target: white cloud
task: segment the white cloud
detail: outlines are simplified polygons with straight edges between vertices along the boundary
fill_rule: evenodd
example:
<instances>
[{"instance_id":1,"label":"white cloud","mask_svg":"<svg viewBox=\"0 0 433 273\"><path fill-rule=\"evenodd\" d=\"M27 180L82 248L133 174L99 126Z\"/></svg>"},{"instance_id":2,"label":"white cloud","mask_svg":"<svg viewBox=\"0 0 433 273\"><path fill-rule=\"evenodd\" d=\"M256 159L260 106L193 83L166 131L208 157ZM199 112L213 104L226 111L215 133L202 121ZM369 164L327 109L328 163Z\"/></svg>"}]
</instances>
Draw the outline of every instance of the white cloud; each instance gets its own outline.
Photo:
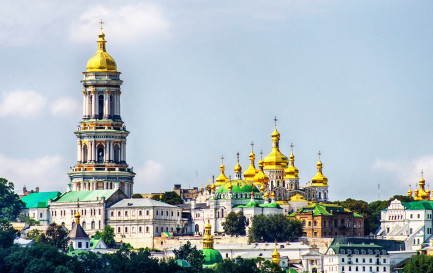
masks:
<instances>
[{"instance_id":1,"label":"white cloud","mask_svg":"<svg viewBox=\"0 0 433 273\"><path fill-rule=\"evenodd\" d=\"M52 115L65 117L76 116L79 112L80 104L75 100L71 98L66 97L58 99L52 103L51 102L50 111Z\"/></svg>"},{"instance_id":2,"label":"white cloud","mask_svg":"<svg viewBox=\"0 0 433 273\"><path fill-rule=\"evenodd\" d=\"M66 174L68 170L65 167L64 161L62 157L58 155L50 156L45 156L31 159L27 158L10 158L0 153L0 172L1 176L11 181L15 184L15 191L20 194L24 185L26 186L28 190L39 187L41 191L50 191L59 190L63 192L65 191L69 179Z\"/></svg>"},{"instance_id":3,"label":"white cloud","mask_svg":"<svg viewBox=\"0 0 433 273\"><path fill-rule=\"evenodd\" d=\"M111 37L116 37L116 41L124 43L128 43L143 39L150 39L159 36L168 36L170 24L159 7L153 4L138 4L136 5L125 5L121 7L109 7L98 5L84 11L77 22L73 24L71 28L70 37L73 41L84 42L95 40L98 23L103 18L105 32Z\"/></svg>"},{"instance_id":4,"label":"white cloud","mask_svg":"<svg viewBox=\"0 0 433 273\"><path fill-rule=\"evenodd\" d=\"M168 185L167 172L161 164L153 160L147 160L143 166L135 170L136 174L134 192L144 193L157 192L164 187L167 183Z\"/></svg>"},{"instance_id":5,"label":"white cloud","mask_svg":"<svg viewBox=\"0 0 433 273\"><path fill-rule=\"evenodd\" d=\"M374 163L372 167L377 170L381 171L390 172L394 175L396 180L398 181L400 186L407 186L411 184L413 189L415 184L418 183L421 174L421 170L423 170L426 183L432 182L433 186L433 155L430 155L414 159L410 161L403 161L387 160L377 159Z\"/></svg>"},{"instance_id":6,"label":"white cloud","mask_svg":"<svg viewBox=\"0 0 433 273\"><path fill-rule=\"evenodd\" d=\"M18 90L10 92L4 92L2 95L2 100L0 103L0 117L9 116L15 116L28 117L37 114L45 107L46 103L46 99L40 94L34 91L30 90Z\"/></svg>"}]
</instances>

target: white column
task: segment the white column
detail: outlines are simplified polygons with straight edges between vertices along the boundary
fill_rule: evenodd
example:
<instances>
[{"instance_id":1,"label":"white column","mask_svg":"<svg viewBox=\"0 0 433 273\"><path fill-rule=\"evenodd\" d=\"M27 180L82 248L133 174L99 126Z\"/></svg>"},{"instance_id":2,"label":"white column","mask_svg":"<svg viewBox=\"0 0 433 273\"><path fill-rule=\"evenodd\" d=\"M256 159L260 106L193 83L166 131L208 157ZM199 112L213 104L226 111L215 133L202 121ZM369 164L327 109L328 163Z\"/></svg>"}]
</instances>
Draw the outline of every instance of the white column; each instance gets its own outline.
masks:
<instances>
[{"instance_id":1,"label":"white column","mask_svg":"<svg viewBox=\"0 0 433 273\"><path fill-rule=\"evenodd\" d=\"M81 153L82 155L81 148L81 142L78 138L77 140L77 161L80 162L82 161L82 158Z\"/></svg>"},{"instance_id":2,"label":"white column","mask_svg":"<svg viewBox=\"0 0 433 273\"><path fill-rule=\"evenodd\" d=\"M86 117L87 113L86 114L87 106L86 108L87 98L86 93L83 94L83 117ZM84 92L84 90L82 91Z\"/></svg>"},{"instance_id":3,"label":"white column","mask_svg":"<svg viewBox=\"0 0 433 273\"><path fill-rule=\"evenodd\" d=\"M109 158L109 150L108 141L106 141L106 143L104 147L104 161L107 162Z\"/></svg>"},{"instance_id":4,"label":"white column","mask_svg":"<svg viewBox=\"0 0 433 273\"><path fill-rule=\"evenodd\" d=\"M94 141L92 141L92 160L95 161L96 161L96 142Z\"/></svg>"},{"instance_id":5,"label":"white column","mask_svg":"<svg viewBox=\"0 0 433 273\"><path fill-rule=\"evenodd\" d=\"M119 89L118 96L118 114L120 117L120 110L121 112L120 105L120 96L121 92Z\"/></svg>"},{"instance_id":6,"label":"white column","mask_svg":"<svg viewBox=\"0 0 433 273\"><path fill-rule=\"evenodd\" d=\"M112 161L113 159L113 142L111 139L108 143L109 153L109 161Z\"/></svg>"},{"instance_id":7,"label":"white column","mask_svg":"<svg viewBox=\"0 0 433 273\"><path fill-rule=\"evenodd\" d=\"M95 91L92 91L92 107L91 105L92 109L92 113L91 117L94 118L96 118L96 95Z\"/></svg>"},{"instance_id":8,"label":"white column","mask_svg":"<svg viewBox=\"0 0 433 273\"><path fill-rule=\"evenodd\" d=\"M126 161L126 142L122 142L122 149L123 161Z\"/></svg>"},{"instance_id":9,"label":"white column","mask_svg":"<svg viewBox=\"0 0 433 273\"><path fill-rule=\"evenodd\" d=\"M108 118L109 114L109 93L108 95L106 91L104 94L104 118Z\"/></svg>"}]
</instances>

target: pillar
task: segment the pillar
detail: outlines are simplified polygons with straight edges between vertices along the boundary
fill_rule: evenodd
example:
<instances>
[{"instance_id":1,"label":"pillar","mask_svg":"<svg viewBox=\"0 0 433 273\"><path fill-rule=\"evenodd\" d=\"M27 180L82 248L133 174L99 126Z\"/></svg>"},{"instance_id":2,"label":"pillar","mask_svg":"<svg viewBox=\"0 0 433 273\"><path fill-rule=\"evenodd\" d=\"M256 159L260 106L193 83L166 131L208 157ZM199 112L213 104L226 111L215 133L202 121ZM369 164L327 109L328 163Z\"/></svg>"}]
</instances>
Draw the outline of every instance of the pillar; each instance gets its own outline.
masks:
<instances>
[{"instance_id":1,"label":"pillar","mask_svg":"<svg viewBox=\"0 0 433 273\"><path fill-rule=\"evenodd\" d=\"M96 99L95 92L93 89L92 94L92 103L91 107L92 111L91 117L94 118L96 118Z\"/></svg>"},{"instance_id":2,"label":"pillar","mask_svg":"<svg viewBox=\"0 0 433 273\"><path fill-rule=\"evenodd\" d=\"M78 162L82 162L82 155L81 144L81 140L79 139L77 139L77 160Z\"/></svg>"}]
</instances>

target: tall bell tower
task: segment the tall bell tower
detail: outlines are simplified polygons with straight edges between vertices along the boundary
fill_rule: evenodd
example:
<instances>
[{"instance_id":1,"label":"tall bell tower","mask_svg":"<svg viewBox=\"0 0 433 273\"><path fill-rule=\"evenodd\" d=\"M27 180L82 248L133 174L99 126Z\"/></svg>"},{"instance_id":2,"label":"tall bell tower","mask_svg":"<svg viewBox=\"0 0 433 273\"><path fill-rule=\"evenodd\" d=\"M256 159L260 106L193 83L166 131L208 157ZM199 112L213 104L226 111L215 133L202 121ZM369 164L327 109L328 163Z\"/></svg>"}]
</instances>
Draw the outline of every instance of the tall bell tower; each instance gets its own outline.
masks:
<instances>
[{"instance_id":1,"label":"tall bell tower","mask_svg":"<svg viewBox=\"0 0 433 273\"><path fill-rule=\"evenodd\" d=\"M133 193L133 186L135 174L126 162L126 141L129 134L121 118L120 98L122 81L119 77L121 73L117 71L117 66L114 60L106 51L106 44L105 35L102 30L102 21L99 35L97 52L87 63L87 67L82 81L83 87L83 116L75 134L77 138L77 164L69 171L70 182L68 186L68 191L107 190L120 189L130 198Z\"/></svg>"}]
</instances>

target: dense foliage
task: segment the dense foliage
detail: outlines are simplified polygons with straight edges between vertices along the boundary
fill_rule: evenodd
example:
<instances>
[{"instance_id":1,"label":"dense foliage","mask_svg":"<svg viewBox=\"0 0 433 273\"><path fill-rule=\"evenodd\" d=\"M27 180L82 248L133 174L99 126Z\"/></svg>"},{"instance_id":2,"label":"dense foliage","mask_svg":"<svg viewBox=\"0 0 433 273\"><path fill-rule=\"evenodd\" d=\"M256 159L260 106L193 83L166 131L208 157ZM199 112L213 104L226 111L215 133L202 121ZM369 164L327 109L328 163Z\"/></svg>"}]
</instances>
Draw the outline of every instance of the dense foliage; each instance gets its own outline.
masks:
<instances>
[{"instance_id":1,"label":"dense foliage","mask_svg":"<svg viewBox=\"0 0 433 273\"><path fill-rule=\"evenodd\" d=\"M196 272L201 272L202 267L204 262L204 256L202 252L196 248L196 246L192 247L190 241L187 241L187 243L180 247L179 250L175 250L173 251L175 255L175 259L183 259L189 262L193 271Z\"/></svg>"},{"instance_id":2,"label":"dense foliage","mask_svg":"<svg viewBox=\"0 0 433 273\"><path fill-rule=\"evenodd\" d=\"M144 197L140 194L136 193L132 195L132 198L136 199L140 199Z\"/></svg>"},{"instance_id":3,"label":"dense foliage","mask_svg":"<svg viewBox=\"0 0 433 273\"><path fill-rule=\"evenodd\" d=\"M253 259L245 259L238 257L234 259L225 259L214 268L214 272L221 273L262 273L266 272L281 273L286 272L278 265L270 262L269 260L265 261L261 258Z\"/></svg>"},{"instance_id":4,"label":"dense foliage","mask_svg":"<svg viewBox=\"0 0 433 273\"><path fill-rule=\"evenodd\" d=\"M233 236L246 235L246 218L243 213L244 212L240 211L236 213L232 211L226 216L225 221L222 225L226 234Z\"/></svg>"},{"instance_id":5,"label":"dense foliage","mask_svg":"<svg viewBox=\"0 0 433 273\"><path fill-rule=\"evenodd\" d=\"M62 250L66 251L68 246L69 236L68 238L69 233L65 227L61 225L57 225L56 223L51 223L48 227L45 233L41 234L39 241L46 244L51 245L61 250Z\"/></svg>"},{"instance_id":6,"label":"dense foliage","mask_svg":"<svg viewBox=\"0 0 433 273\"><path fill-rule=\"evenodd\" d=\"M4 178L0 178L0 220L5 219L9 221L15 221L22 207L24 207L24 203L19 200L19 196L14 192L14 184L6 179Z\"/></svg>"},{"instance_id":7,"label":"dense foliage","mask_svg":"<svg viewBox=\"0 0 433 273\"><path fill-rule=\"evenodd\" d=\"M96 231L95 236L103 240L107 246L107 247L111 248L115 246L114 233L114 228L109 225L106 225L103 231Z\"/></svg>"},{"instance_id":8,"label":"dense foliage","mask_svg":"<svg viewBox=\"0 0 433 273\"><path fill-rule=\"evenodd\" d=\"M433 258L432 256L422 255L417 255L412 258L412 259L408 261L404 267L404 273L429 273L433 272Z\"/></svg>"},{"instance_id":9,"label":"dense foliage","mask_svg":"<svg viewBox=\"0 0 433 273\"><path fill-rule=\"evenodd\" d=\"M251 226L249 230L249 242L257 242L292 241L298 238L302 235L302 223L299 219L290 218L282 214L278 214L266 215L260 214L252 218L252 222Z\"/></svg>"},{"instance_id":10,"label":"dense foliage","mask_svg":"<svg viewBox=\"0 0 433 273\"><path fill-rule=\"evenodd\" d=\"M344 201L335 201L331 203L336 204L362 215L364 218L364 234L369 236L370 232L374 234L379 227L380 223L381 210L387 208L392 200L397 199L402 202L408 202L413 201L413 197L398 195L396 195L391 198L387 200L382 201L380 200L369 203L365 201L361 200L357 200L349 198Z\"/></svg>"},{"instance_id":11,"label":"dense foliage","mask_svg":"<svg viewBox=\"0 0 433 273\"><path fill-rule=\"evenodd\" d=\"M182 198L175 192L174 191L170 191L168 192L164 192L166 193L162 194L162 198L161 200L159 195L155 195L151 198L154 200L155 200L167 203L168 204L175 205L182 204L184 203Z\"/></svg>"}]
</instances>

